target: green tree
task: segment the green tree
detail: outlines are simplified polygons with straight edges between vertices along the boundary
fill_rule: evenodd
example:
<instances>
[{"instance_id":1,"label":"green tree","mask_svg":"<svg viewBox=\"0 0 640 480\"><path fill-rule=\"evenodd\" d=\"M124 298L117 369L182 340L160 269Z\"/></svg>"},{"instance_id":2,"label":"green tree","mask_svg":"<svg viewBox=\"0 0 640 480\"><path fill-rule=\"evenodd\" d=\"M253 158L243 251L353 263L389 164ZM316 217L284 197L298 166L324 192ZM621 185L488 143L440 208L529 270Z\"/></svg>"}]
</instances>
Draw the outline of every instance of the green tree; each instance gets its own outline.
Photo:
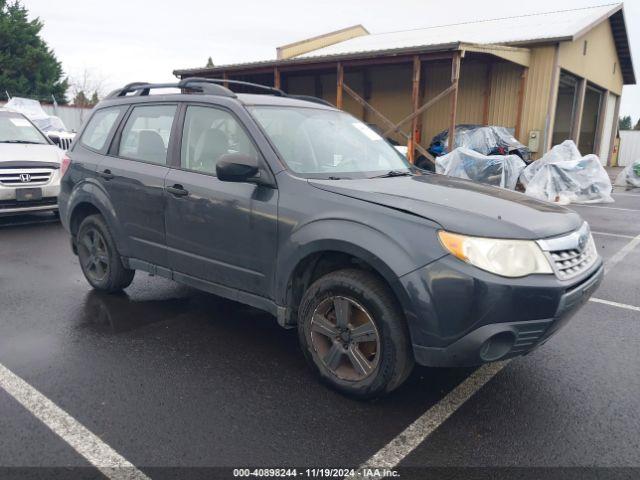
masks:
<instances>
[{"instance_id":1,"label":"green tree","mask_svg":"<svg viewBox=\"0 0 640 480\"><path fill-rule=\"evenodd\" d=\"M631 130L632 128L632 120L630 116L619 117L619 130Z\"/></svg>"},{"instance_id":2,"label":"green tree","mask_svg":"<svg viewBox=\"0 0 640 480\"><path fill-rule=\"evenodd\" d=\"M98 102L99 104L99 98L97 90L96 92L95 90L89 102L91 107L96 106Z\"/></svg>"},{"instance_id":3,"label":"green tree","mask_svg":"<svg viewBox=\"0 0 640 480\"><path fill-rule=\"evenodd\" d=\"M639 118L634 127L634 130L640 130L640 120Z\"/></svg>"},{"instance_id":4,"label":"green tree","mask_svg":"<svg viewBox=\"0 0 640 480\"><path fill-rule=\"evenodd\" d=\"M206 64L206 68L213 68L214 66L214 64L211 57L208 57L207 63Z\"/></svg>"},{"instance_id":5,"label":"green tree","mask_svg":"<svg viewBox=\"0 0 640 480\"><path fill-rule=\"evenodd\" d=\"M77 107L81 107L83 108L88 106L89 102L89 100L87 96L83 90L79 90L75 95L72 101L73 105Z\"/></svg>"},{"instance_id":6,"label":"green tree","mask_svg":"<svg viewBox=\"0 0 640 480\"><path fill-rule=\"evenodd\" d=\"M67 102L65 96L68 86L68 80L64 78L61 64L57 59L54 53L40 36L43 24L39 19L29 20L27 9L17 0L0 0L0 92L8 91L10 95L28 97L46 101L50 101L52 94L62 104Z\"/></svg>"}]
</instances>

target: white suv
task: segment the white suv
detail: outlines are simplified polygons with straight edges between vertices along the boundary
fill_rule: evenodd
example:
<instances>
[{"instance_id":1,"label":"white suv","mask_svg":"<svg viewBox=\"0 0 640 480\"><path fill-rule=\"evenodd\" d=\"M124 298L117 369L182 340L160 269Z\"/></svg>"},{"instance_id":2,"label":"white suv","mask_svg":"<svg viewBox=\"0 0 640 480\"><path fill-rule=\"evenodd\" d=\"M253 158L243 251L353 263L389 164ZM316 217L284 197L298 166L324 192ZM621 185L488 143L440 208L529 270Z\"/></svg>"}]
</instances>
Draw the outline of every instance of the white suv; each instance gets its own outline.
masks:
<instances>
[{"instance_id":1,"label":"white suv","mask_svg":"<svg viewBox=\"0 0 640 480\"><path fill-rule=\"evenodd\" d=\"M67 167L69 161L64 152L39 130L23 114L0 108L0 215L52 210L57 210L58 197L63 169Z\"/></svg>"}]
</instances>

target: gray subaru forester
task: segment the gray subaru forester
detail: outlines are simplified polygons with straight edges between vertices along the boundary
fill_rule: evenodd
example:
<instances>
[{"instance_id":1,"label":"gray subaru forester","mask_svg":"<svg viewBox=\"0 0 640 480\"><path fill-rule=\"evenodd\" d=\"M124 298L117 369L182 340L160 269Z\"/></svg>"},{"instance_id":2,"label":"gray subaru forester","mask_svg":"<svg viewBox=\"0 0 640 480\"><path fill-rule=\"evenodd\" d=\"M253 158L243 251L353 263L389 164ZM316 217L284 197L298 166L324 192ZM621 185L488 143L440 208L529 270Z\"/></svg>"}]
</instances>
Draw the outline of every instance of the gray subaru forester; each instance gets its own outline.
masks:
<instances>
[{"instance_id":1,"label":"gray subaru forester","mask_svg":"<svg viewBox=\"0 0 640 480\"><path fill-rule=\"evenodd\" d=\"M260 94L234 93L219 80L191 78L175 84L131 84L112 93L95 108L69 153L72 162L65 166L59 202L61 217L87 280L95 289L112 292L128 287L138 269L271 312L282 327L297 327L304 356L325 382L340 391L361 398L379 396L400 386L416 363L428 366L470 366L529 353L556 332L599 286L604 269L587 224L575 212L513 192L418 170L366 124L318 99L296 97L268 87L232 81L233 88ZM174 93L156 93L168 88L180 89Z\"/></svg>"}]
</instances>

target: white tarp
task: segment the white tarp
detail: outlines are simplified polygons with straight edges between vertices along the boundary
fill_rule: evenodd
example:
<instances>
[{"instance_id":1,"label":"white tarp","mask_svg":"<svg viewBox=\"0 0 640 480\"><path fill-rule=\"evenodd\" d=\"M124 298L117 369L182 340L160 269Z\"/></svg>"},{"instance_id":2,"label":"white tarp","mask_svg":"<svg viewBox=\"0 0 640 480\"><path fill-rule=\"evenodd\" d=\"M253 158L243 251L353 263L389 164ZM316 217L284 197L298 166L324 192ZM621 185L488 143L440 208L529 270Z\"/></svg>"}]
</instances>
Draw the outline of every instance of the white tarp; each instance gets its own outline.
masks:
<instances>
[{"instance_id":1,"label":"white tarp","mask_svg":"<svg viewBox=\"0 0 640 480\"><path fill-rule=\"evenodd\" d=\"M516 155L493 155L487 156L467 148L456 148L452 152L436 158L436 172L450 176L472 180L478 182L510 189L515 189L518 178L525 167L525 162Z\"/></svg>"},{"instance_id":2,"label":"white tarp","mask_svg":"<svg viewBox=\"0 0 640 480\"><path fill-rule=\"evenodd\" d=\"M521 174L520 180L526 188L525 193L530 196L543 200L564 204L575 203L607 203L615 201L611 196L612 186L608 175L602 166L598 157L592 154L583 157L572 140L566 140L561 144L554 147L541 158L528 166Z\"/></svg>"},{"instance_id":3,"label":"white tarp","mask_svg":"<svg viewBox=\"0 0 640 480\"><path fill-rule=\"evenodd\" d=\"M633 187L640 187L640 158L626 167L620 172L616 178L615 183L616 186Z\"/></svg>"},{"instance_id":4,"label":"white tarp","mask_svg":"<svg viewBox=\"0 0 640 480\"><path fill-rule=\"evenodd\" d=\"M31 120L38 128L44 132L53 131L66 131L66 127L59 117L48 115L42 107L39 101L31 99L16 97L12 97L4 106L8 109L21 113Z\"/></svg>"}]
</instances>

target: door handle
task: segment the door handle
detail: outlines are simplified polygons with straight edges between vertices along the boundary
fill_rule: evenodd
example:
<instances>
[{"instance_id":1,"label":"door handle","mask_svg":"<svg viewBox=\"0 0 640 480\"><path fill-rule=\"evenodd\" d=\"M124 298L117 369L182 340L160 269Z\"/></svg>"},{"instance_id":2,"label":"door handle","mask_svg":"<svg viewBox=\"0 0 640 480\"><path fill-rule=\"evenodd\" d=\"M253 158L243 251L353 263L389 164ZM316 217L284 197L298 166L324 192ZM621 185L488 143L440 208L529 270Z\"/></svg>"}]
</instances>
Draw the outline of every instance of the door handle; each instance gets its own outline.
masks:
<instances>
[{"instance_id":1,"label":"door handle","mask_svg":"<svg viewBox=\"0 0 640 480\"><path fill-rule=\"evenodd\" d=\"M189 194L189 192L185 189L184 189L182 185L176 184L172 186L170 186L165 188L166 191L176 196L185 196Z\"/></svg>"},{"instance_id":2,"label":"door handle","mask_svg":"<svg viewBox=\"0 0 640 480\"><path fill-rule=\"evenodd\" d=\"M99 174L103 179L108 180L113 179L115 175L108 169L106 169L101 172L99 172Z\"/></svg>"}]
</instances>

